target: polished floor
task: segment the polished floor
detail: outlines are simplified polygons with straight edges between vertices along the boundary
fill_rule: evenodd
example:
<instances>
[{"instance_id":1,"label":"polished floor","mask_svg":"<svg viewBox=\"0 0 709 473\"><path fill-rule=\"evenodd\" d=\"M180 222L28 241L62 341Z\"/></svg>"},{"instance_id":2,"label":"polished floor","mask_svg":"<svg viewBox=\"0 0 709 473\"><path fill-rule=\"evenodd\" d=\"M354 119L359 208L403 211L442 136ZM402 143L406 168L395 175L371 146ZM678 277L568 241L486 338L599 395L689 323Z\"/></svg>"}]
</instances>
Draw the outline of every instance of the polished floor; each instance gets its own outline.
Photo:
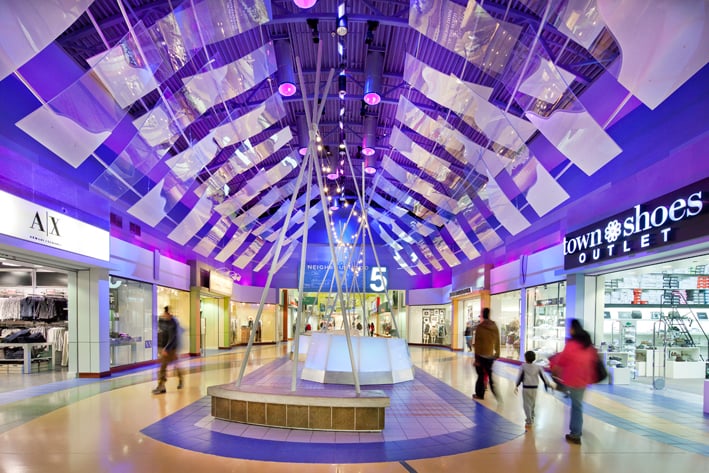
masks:
<instances>
[{"instance_id":1,"label":"polished floor","mask_svg":"<svg viewBox=\"0 0 709 473\"><path fill-rule=\"evenodd\" d=\"M539 391L535 426L525 431L521 397L513 394L517 366L496 363L496 379L503 395L500 403L490 396L481 402L470 399L475 378L469 354L433 348L410 347L416 370L416 380L391 386L375 386L388 392L393 404L387 411L385 431L378 433L311 432L240 425L214 419L210 415L207 387L236 380L245 350L241 348L180 362L188 372L184 389L177 391L175 379L170 378L166 395L152 396L157 368L153 367L126 372L107 379L68 379L60 372L45 371L28 375L0 372L0 472L244 472L248 471L369 472L435 472L486 471L543 472L705 472L709 453L709 416L702 414L701 381L684 382L660 391L640 382L625 386L595 385L587 392L582 446L565 443L569 408L561 395ZM247 378L273 383L288 383L290 369L286 345L255 347L247 363Z\"/></svg>"}]
</instances>

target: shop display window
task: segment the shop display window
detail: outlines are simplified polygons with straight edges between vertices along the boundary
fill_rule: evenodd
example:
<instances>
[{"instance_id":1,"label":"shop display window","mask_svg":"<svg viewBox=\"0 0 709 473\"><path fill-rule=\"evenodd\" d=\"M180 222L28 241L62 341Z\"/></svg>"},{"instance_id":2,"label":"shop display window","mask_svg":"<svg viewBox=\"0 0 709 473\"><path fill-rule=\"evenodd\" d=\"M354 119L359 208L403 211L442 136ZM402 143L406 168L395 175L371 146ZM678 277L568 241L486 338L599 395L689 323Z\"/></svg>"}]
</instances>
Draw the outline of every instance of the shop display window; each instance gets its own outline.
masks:
<instances>
[{"instance_id":1,"label":"shop display window","mask_svg":"<svg viewBox=\"0 0 709 473\"><path fill-rule=\"evenodd\" d=\"M501 356L513 359L519 359L520 355L520 332L521 310L521 291L517 290L500 294L491 295L491 319L496 322L500 330L501 344Z\"/></svg>"},{"instance_id":2,"label":"shop display window","mask_svg":"<svg viewBox=\"0 0 709 473\"><path fill-rule=\"evenodd\" d=\"M409 343L417 343L449 346L451 343L451 313L450 304L445 305L409 306Z\"/></svg>"},{"instance_id":3,"label":"shop display window","mask_svg":"<svg viewBox=\"0 0 709 473\"><path fill-rule=\"evenodd\" d=\"M109 276L110 337L110 366L118 366L137 363L153 359L153 323L157 321L157 315L153 313L153 285L113 276Z\"/></svg>"},{"instance_id":4,"label":"shop display window","mask_svg":"<svg viewBox=\"0 0 709 473\"><path fill-rule=\"evenodd\" d=\"M706 317L709 307L709 256L697 256L691 258L673 261L612 273L599 277L604 292L602 349L616 358L615 367L629 369L629 379L646 376L677 378L703 378L705 373L702 359L709 359L709 322Z\"/></svg>"},{"instance_id":5,"label":"shop display window","mask_svg":"<svg viewBox=\"0 0 709 473\"><path fill-rule=\"evenodd\" d=\"M238 344L244 344L248 343L250 335L255 323L258 313L259 303L236 302L236 313L231 320L238 328ZM279 306L276 304L264 304L261 316L260 323L255 327L254 343L275 342L277 334L277 321L281 319L277 315Z\"/></svg>"},{"instance_id":6,"label":"shop display window","mask_svg":"<svg viewBox=\"0 0 709 473\"><path fill-rule=\"evenodd\" d=\"M170 311L177 320L181 328L180 352L186 353L190 351L189 343L190 339L190 333L192 329L190 322L190 293L186 291L161 286L157 286L157 316L163 312L165 306L169 306ZM154 322L157 328L157 317Z\"/></svg>"},{"instance_id":7,"label":"shop display window","mask_svg":"<svg viewBox=\"0 0 709 473\"><path fill-rule=\"evenodd\" d=\"M538 360L548 359L552 355L561 351L564 347L566 334L566 306L565 302L566 286L565 282L557 282L529 288L527 289L526 342L527 349L534 351Z\"/></svg>"},{"instance_id":8,"label":"shop display window","mask_svg":"<svg viewBox=\"0 0 709 473\"><path fill-rule=\"evenodd\" d=\"M55 365L51 366L52 356L48 346L36 346L31 349L30 357L34 366L55 368L69 365L68 334L68 273L31 263L24 263L17 260L7 261L0 257L0 343L11 343L15 344L48 342L53 345ZM4 366L6 361L23 360L25 347L17 346L0 347L0 360ZM26 368L32 371L32 365ZM25 366L17 368L24 370Z\"/></svg>"}]
</instances>

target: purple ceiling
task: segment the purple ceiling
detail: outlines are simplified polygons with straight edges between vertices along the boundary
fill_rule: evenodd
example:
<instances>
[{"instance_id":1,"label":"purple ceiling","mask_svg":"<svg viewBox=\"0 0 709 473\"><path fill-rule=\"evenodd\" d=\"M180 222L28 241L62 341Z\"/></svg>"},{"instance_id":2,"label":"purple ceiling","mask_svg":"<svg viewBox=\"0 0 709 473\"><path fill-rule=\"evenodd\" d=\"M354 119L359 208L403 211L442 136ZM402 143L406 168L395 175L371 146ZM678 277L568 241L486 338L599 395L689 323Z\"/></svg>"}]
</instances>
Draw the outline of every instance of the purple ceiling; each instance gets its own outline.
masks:
<instances>
[{"instance_id":1,"label":"purple ceiling","mask_svg":"<svg viewBox=\"0 0 709 473\"><path fill-rule=\"evenodd\" d=\"M74 206L85 218L105 221L109 212L141 228L142 232L230 269L263 273L274 256L285 224L280 259L297 258L305 229L310 243L327 242L327 221L333 225L335 241L370 244L362 219L368 221L373 241L410 276L446 273L470 261L502 260L510 247L527 248L543 234L584 223L572 210L589 205L590 196L597 195L589 214L602 214L612 204L593 192L657 166L680 144L691 141L706 131L706 92L701 85L707 59L707 11L703 2L658 1L653 10L641 2L585 1L319 0L313 8L301 11L291 0L95 1L47 0L44 10L29 5L8 7L1 14L18 26L0 34L3 114L0 132L4 187ZM670 140L664 132L647 136L648 129L666 129L669 117L682 124ZM345 4L347 35L336 34L338 4ZM287 98L277 93L280 81L290 76L297 92ZM376 106L363 101L371 85L382 99ZM691 172L676 179L678 185L694 177ZM297 150L310 146L305 157Z\"/></svg>"}]
</instances>

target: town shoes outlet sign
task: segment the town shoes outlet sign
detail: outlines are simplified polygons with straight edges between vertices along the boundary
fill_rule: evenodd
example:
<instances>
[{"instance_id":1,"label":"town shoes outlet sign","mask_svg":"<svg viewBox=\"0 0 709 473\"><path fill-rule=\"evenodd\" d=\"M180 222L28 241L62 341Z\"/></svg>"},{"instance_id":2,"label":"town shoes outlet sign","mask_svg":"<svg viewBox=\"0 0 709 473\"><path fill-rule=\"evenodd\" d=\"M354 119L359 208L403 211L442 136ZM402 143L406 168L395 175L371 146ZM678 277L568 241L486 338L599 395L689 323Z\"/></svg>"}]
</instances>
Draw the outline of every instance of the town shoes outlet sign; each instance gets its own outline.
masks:
<instances>
[{"instance_id":1,"label":"town shoes outlet sign","mask_svg":"<svg viewBox=\"0 0 709 473\"><path fill-rule=\"evenodd\" d=\"M599 222L566 235L563 242L564 256L564 267L568 269L630 255L637 252L650 250L669 244L709 235L709 178L644 204L636 205L631 209Z\"/></svg>"}]
</instances>

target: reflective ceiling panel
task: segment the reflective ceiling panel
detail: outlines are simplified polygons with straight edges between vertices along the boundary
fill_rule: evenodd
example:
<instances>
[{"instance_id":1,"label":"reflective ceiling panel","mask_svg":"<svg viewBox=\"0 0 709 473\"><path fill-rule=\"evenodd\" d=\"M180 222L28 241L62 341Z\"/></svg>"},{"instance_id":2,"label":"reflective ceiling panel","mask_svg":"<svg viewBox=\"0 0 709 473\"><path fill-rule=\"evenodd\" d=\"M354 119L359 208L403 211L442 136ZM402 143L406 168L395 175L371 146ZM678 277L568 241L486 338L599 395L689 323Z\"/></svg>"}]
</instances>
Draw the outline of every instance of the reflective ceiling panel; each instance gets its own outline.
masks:
<instances>
[{"instance_id":1,"label":"reflective ceiling panel","mask_svg":"<svg viewBox=\"0 0 709 473\"><path fill-rule=\"evenodd\" d=\"M578 186L598 187L598 177L614 165L625 150L611 127L641 102L655 109L708 62L709 9L704 1L520 0L345 0L349 32L344 36L333 35L339 0L319 0L312 9L298 9L291 0L95 0L42 0L40 9L35 2L7 0L0 14L0 91L17 103L3 125L0 146L63 174L93 194L113 212L141 224L144 233L166 239L234 274L269 270L280 235L285 236L276 268L297 257L306 227L311 241L324 242L327 215L346 239L358 234L359 220L353 209L366 214L376 243L386 249L407 275L420 275L486 260L508 242L549 227L580 193ZM585 102L600 77L617 91L613 104ZM319 180L314 172L296 186L304 159L299 149L309 149L320 172L330 176ZM280 76L297 76L294 95L286 97L278 93ZM365 84L381 83L378 104L364 102ZM375 53L382 58L382 76L373 78L366 59ZM281 232L293 197L294 211L285 232ZM320 203L320 189L330 198Z\"/></svg>"}]
</instances>

